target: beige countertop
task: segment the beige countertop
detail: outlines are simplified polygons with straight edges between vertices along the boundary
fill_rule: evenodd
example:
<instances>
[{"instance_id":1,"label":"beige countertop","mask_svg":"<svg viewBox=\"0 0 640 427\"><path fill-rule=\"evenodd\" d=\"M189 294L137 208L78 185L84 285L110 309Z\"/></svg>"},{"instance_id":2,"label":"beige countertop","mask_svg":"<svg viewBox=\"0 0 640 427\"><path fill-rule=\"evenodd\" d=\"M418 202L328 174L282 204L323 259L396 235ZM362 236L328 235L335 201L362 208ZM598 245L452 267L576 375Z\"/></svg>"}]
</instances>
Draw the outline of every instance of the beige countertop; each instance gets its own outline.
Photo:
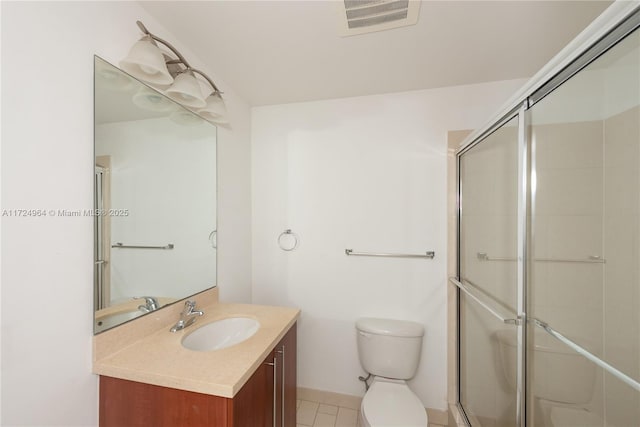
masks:
<instances>
[{"instance_id":1,"label":"beige countertop","mask_svg":"<svg viewBox=\"0 0 640 427\"><path fill-rule=\"evenodd\" d=\"M198 308L205 312L195 323L184 330L174 333L168 331L177 318L168 323L162 321L162 327L150 333L145 333L138 339L130 339L120 348L106 349L110 347L119 347L115 336L127 324L107 332L112 336L104 335L110 341L106 344L97 344L96 339L102 339L101 334L94 337L94 349L96 353L93 365L93 372L100 375L231 398L236 394L298 318L300 310L291 308L243 304L214 303ZM259 330L250 338L240 343L227 348L205 352L186 349L180 344L183 338L201 326L228 317L248 317L256 319L260 324ZM122 331L129 336L132 332Z\"/></svg>"},{"instance_id":2,"label":"beige countertop","mask_svg":"<svg viewBox=\"0 0 640 427\"><path fill-rule=\"evenodd\" d=\"M98 319L106 317L114 314L118 314L137 310L140 305L144 306L145 304L144 298L132 298L131 300L125 301L115 305L98 310L95 313L95 318ZM175 302L177 300L174 298L170 298L160 297L156 299L162 308L163 307L168 304ZM142 315L146 313L141 312Z\"/></svg>"}]
</instances>

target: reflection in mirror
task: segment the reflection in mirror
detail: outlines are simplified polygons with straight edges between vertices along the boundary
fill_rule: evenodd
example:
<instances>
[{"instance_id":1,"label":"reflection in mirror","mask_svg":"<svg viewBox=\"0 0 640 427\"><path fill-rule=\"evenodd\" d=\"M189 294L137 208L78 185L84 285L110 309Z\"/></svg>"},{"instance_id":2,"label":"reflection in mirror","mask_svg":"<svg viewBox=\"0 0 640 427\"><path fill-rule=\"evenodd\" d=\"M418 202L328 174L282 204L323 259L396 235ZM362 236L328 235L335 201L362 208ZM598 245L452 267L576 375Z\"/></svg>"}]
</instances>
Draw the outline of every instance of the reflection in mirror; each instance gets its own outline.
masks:
<instances>
[{"instance_id":1,"label":"reflection in mirror","mask_svg":"<svg viewBox=\"0 0 640 427\"><path fill-rule=\"evenodd\" d=\"M94 286L95 334L208 288L216 285L216 127L101 59L95 56L95 255Z\"/></svg>"}]
</instances>

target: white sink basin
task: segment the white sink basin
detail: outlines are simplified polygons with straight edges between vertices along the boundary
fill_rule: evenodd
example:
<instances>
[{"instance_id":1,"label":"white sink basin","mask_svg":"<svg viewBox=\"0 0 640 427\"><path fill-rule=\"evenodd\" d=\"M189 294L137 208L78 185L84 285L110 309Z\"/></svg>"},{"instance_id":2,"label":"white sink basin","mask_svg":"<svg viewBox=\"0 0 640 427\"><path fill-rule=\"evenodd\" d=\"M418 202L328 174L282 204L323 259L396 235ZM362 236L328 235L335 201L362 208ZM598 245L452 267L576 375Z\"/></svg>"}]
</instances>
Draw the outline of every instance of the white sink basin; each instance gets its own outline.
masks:
<instances>
[{"instance_id":1,"label":"white sink basin","mask_svg":"<svg viewBox=\"0 0 640 427\"><path fill-rule=\"evenodd\" d=\"M254 335L260 327L260 323L256 319L241 317L231 317L209 323L199 327L182 340L182 344L185 348L196 351L208 351L226 348L244 341Z\"/></svg>"}]
</instances>

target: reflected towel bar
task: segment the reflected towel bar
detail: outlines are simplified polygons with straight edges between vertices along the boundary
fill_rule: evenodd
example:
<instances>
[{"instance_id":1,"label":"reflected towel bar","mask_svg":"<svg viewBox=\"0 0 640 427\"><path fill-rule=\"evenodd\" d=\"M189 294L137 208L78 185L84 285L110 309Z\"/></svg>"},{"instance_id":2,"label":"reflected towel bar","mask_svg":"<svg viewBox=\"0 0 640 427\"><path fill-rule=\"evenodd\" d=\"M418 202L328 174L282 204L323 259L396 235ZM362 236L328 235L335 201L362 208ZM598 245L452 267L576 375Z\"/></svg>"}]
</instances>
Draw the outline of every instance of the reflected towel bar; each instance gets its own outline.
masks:
<instances>
[{"instance_id":1,"label":"reflected towel bar","mask_svg":"<svg viewBox=\"0 0 640 427\"><path fill-rule=\"evenodd\" d=\"M126 245L122 244L124 243L117 242L116 244L111 246L111 248L116 248L137 249L151 249L166 250L170 250L174 249L174 244L170 243L165 246L148 246Z\"/></svg>"},{"instance_id":2,"label":"reflected towel bar","mask_svg":"<svg viewBox=\"0 0 640 427\"><path fill-rule=\"evenodd\" d=\"M449 281L474 300L498 319L502 322L506 324L520 325L522 323L522 319L520 317L512 318L507 318L502 315L496 310L480 299L480 298L473 294L469 287L463 284L455 278L451 277Z\"/></svg>"},{"instance_id":3,"label":"reflected towel bar","mask_svg":"<svg viewBox=\"0 0 640 427\"><path fill-rule=\"evenodd\" d=\"M423 254L404 254L382 253L358 252L353 251L353 249L345 249L345 254L349 256L362 256L385 257L412 258L425 258L432 259L436 256L434 251L428 251Z\"/></svg>"},{"instance_id":4,"label":"reflected towel bar","mask_svg":"<svg viewBox=\"0 0 640 427\"><path fill-rule=\"evenodd\" d=\"M585 259L562 259L540 258L535 258L533 262L551 262L574 263L606 263L606 260L596 255L592 255ZM477 252L477 258L481 261L517 261L517 258L499 257L490 257L487 253L483 252Z\"/></svg>"},{"instance_id":5,"label":"reflected towel bar","mask_svg":"<svg viewBox=\"0 0 640 427\"><path fill-rule=\"evenodd\" d=\"M580 354L609 373L627 384L637 391L640 391L640 383L601 359L553 329L546 323L534 318L532 321L536 326L544 330L555 338L562 342L573 350Z\"/></svg>"}]
</instances>

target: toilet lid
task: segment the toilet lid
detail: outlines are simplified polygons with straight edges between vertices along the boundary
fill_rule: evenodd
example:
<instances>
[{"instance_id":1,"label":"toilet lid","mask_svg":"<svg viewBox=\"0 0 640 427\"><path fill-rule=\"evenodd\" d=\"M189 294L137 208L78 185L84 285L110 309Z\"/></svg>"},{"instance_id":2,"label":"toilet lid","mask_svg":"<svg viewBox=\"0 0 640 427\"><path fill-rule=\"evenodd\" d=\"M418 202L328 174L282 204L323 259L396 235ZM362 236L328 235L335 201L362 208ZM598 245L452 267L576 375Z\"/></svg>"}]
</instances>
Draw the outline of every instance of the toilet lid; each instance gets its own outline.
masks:
<instances>
[{"instance_id":1,"label":"toilet lid","mask_svg":"<svg viewBox=\"0 0 640 427\"><path fill-rule=\"evenodd\" d=\"M426 427L428 423L426 411L418 397L410 390L406 384L375 381L372 385L364 397L362 403L362 410L367 422L373 427L393 426L412 427Z\"/></svg>"}]
</instances>

